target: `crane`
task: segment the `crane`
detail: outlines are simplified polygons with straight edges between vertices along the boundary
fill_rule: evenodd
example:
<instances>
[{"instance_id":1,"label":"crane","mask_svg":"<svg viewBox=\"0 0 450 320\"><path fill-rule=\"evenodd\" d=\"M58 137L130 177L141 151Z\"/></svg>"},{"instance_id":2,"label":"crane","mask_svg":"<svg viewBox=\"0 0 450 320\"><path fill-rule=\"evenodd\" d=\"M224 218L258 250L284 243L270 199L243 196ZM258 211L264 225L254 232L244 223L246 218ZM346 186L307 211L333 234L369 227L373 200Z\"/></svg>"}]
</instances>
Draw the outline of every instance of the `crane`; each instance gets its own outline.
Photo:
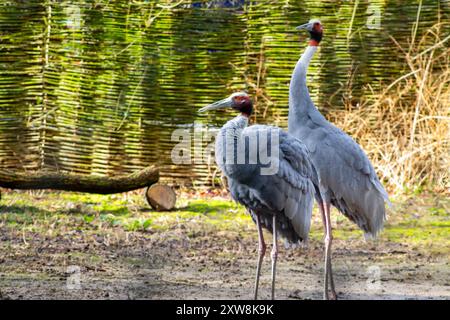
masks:
<instances>
[{"instance_id":1,"label":"crane","mask_svg":"<svg viewBox=\"0 0 450 320\"><path fill-rule=\"evenodd\" d=\"M316 198L321 213L325 231L325 254L324 299L330 299L328 284L330 285L332 299L337 299L333 278L331 260L332 230L330 219L330 205L332 205L364 231L366 236L373 237L377 235L383 227L385 219L385 201L390 205L388 195L378 178L370 161L359 145L348 135L325 119L315 106L310 97L306 82L307 68L323 37L323 26L318 19L313 19L295 29L300 30L308 30L310 37L309 44L305 51L296 64L291 79L289 91L289 101L288 132L305 143L310 152L312 161L319 178L318 191Z\"/></svg>"},{"instance_id":2,"label":"crane","mask_svg":"<svg viewBox=\"0 0 450 320\"><path fill-rule=\"evenodd\" d=\"M255 301L258 296L258 290L261 267L266 248L262 228L269 230L273 235L273 243L271 255L272 265L272 284L271 299L275 298L275 278L278 249L277 238L279 233L288 243L296 244L307 239L309 233L315 190L314 179L317 175L312 166L306 146L298 139L293 137L281 129L273 126L257 125L248 126L249 117L253 110L253 104L249 96L244 92L237 92L222 100L216 102L200 109L199 112L228 108L238 111L239 115L226 123L221 129L216 137L215 152L216 162L227 178L229 190L233 199L246 207L257 227L259 244L254 293Z\"/></svg>"}]
</instances>

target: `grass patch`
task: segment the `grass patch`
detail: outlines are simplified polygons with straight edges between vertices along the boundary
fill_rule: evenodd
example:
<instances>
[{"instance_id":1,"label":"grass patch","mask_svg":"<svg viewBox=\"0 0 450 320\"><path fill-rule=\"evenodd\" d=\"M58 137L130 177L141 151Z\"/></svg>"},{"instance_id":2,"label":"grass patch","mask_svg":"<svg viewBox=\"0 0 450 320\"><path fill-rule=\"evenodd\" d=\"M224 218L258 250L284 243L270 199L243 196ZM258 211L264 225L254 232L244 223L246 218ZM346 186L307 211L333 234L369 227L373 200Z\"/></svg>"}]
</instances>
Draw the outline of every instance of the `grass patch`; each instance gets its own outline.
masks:
<instances>
[{"instance_id":1,"label":"grass patch","mask_svg":"<svg viewBox=\"0 0 450 320\"><path fill-rule=\"evenodd\" d=\"M168 212L155 212L149 208L141 194L100 195L47 192L38 196L25 192L4 193L0 210L0 226L18 232L34 232L49 236L63 235L75 230L81 231L85 234L113 234L119 232L161 233L179 229L187 229L190 235L223 232L232 232L240 235L247 234L256 238L256 230L253 222L243 207L229 200L223 199L179 199L176 210ZM420 198L414 195L395 199L395 209L389 212L389 219L384 230L380 236L380 240L409 245L420 250L438 253L448 253L450 246L450 237L449 200L442 196L421 194ZM334 238L344 240L359 240L363 238L361 230L333 209ZM310 237L314 241L322 241L323 229L319 214L315 211L313 215L313 224Z\"/></svg>"}]
</instances>

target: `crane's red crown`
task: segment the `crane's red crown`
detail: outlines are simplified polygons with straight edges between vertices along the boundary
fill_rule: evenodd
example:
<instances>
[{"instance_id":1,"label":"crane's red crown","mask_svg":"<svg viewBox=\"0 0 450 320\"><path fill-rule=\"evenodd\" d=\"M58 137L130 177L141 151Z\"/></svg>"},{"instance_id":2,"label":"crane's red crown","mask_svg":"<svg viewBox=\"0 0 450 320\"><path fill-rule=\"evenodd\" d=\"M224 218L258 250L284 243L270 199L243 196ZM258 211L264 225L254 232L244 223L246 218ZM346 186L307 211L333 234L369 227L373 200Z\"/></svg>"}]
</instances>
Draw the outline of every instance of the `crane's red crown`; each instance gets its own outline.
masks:
<instances>
[{"instance_id":1,"label":"crane's red crown","mask_svg":"<svg viewBox=\"0 0 450 320\"><path fill-rule=\"evenodd\" d=\"M315 19L310 21L311 26L310 30L308 27L308 30L310 34L310 45L315 46L319 45L320 41L322 40L323 34L323 26L319 20Z\"/></svg>"},{"instance_id":2,"label":"crane's red crown","mask_svg":"<svg viewBox=\"0 0 450 320\"><path fill-rule=\"evenodd\" d=\"M316 21L318 22L314 22L312 30L315 32L322 33L323 33L323 26L320 21Z\"/></svg>"},{"instance_id":3,"label":"crane's red crown","mask_svg":"<svg viewBox=\"0 0 450 320\"><path fill-rule=\"evenodd\" d=\"M231 95L232 104L232 108L239 111L243 114L247 116L251 116L253 109L253 105L252 101L246 92L238 92Z\"/></svg>"},{"instance_id":4,"label":"crane's red crown","mask_svg":"<svg viewBox=\"0 0 450 320\"><path fill-rule=\"evenodd\" d=\"M323 36L323 26L320 21L321 20L315 19L311 19L309 22L297 27L296 29L299 30L305 29L309 32L310 36L310 45L313 46L318 46Z\"/></svg>"}]
</instances>

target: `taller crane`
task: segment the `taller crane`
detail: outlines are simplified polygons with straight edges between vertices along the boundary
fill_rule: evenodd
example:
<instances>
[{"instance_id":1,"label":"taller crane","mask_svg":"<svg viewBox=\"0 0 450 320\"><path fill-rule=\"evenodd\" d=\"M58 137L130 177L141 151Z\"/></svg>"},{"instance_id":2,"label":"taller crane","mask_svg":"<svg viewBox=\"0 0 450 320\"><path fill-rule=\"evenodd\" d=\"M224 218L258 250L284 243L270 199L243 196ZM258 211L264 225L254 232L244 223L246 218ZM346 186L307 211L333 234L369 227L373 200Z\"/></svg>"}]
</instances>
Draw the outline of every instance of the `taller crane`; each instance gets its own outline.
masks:
<instances>
[{"instance_id":1,"label":"taller crane","mask_svg":"<svg viewBox=\"0 0 450 320\"><path fill-rule=\"evenodd\" d=\"M310 97L306 81L307 70L311 60L317 49L323 36L323 26L318 19L313 19L297 28L297 30L308 30L310 37L309 44L305 51L298 61L292 75L289 91L289 103L288 132L305 143L309 150L313 164L317 171L319 192L315 194L322 217L325 231L325 257L324 298L329 300L330 296L328 285L330 285L332 300L337 298L333 279L331 259L332 231L330 216L330 205L332 205L364 231L367 236L376 236L383 227L385 219L385 202L389 203L388 195L378 178L370 161L359 145L347 134L326 120L324 116L318 111Z\"/></svg>"}]
</instances>

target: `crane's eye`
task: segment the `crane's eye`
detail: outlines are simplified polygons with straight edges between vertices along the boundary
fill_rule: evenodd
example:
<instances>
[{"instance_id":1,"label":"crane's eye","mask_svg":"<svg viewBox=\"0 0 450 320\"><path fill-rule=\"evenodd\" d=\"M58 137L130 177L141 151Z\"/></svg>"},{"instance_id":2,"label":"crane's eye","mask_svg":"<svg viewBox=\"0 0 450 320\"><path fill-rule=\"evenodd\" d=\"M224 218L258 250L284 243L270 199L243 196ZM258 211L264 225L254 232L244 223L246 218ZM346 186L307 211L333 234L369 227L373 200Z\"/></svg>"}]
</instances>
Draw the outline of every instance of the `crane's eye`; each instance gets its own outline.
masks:
<instances>
[{"instance_id":1,"label":"crane's eye","mask_svg":"<svg viewBox=\"0 0 450 320\"><path fill-rule=\"evenodd\" d=\"M314 22L313 29L316 31L321 32L323 30L322 27L321 23L317 22L315 24Z\"/></svg>"},{"instance_id":2,"label":"crane's eye","mask_svg":"<svg viewBox=\"0 0 450 320\"><path fill-rule=\"evenodd\" d=\"M236 96L235 99L235 103L241 105L246 102L247 98L244 96Z\"/></svg>"}]
</instances>

